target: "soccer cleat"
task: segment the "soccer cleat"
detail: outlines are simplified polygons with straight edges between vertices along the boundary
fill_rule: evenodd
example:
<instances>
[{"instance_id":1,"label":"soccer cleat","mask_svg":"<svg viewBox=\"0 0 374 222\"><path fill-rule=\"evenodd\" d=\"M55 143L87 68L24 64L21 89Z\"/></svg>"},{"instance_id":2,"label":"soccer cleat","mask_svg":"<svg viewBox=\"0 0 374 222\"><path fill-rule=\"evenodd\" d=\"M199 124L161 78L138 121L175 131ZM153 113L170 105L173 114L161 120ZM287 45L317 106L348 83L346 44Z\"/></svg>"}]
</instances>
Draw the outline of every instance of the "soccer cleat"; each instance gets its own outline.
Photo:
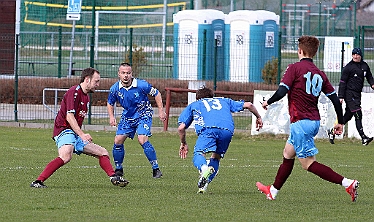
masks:
<instances>
[{"instance_id":1,"label":"soccer cleat","mask_svg":"<svg viewBox=\"0 0 374 222\"><path fill-rule=\"evenodd\" d=\"M356 180L354 180L351 185L347 188L346 187L346 192L351 196L352 202L355 202L357 200L358 194L357 190L359 187L359 182Z\"/></svg>"},{"instance_id":2,"label":"soccer cleat","mask_svg":"<svg viewBox=\"0 0 374 222\"><path fill-rule=\"evenodd\" d=\"M362 145L367 146L373 139L373 137L367 137L363 139L362 140Z\"/></svg>"},{"instance_id":3,"label":"soccer cleat","mask_svg":"<svg viewBox=\"0 0 374 222\"><path fill-rule=\"evenodd\" d=\"M202 194L206 193L207 189L209 183L207 183L203 186L205 187L199 188L199 189L197 193L201 193Z\"/></svg>"},{"instance_id":4,"label":"soccer cleat","mask_svg":"<svg viewBox=\"0 0 374 222\"><path fill-rule=\"evenodd\" d=\"M332 144L334 144L335 134L334 133L334 129L332 128L333 129L326 130L327 135L329 139L329 142Z\"/></svg>"},{"instance_id":5,"label":"soccer cleat","mask_svg":"<svg viewBox=\"0 0 374 222\"><path fill-rule=\"evenodd\" d=\"M208 183L208 179L215 171L213 167L211 166L209 166L207 170L201 173L199 180L197 186L198 184L198 188L204 188L204 186Z\"/></svg>"},{"instance_id":6,"label":"soccer cleat","mask_svg":"<svg viewBox=\"0 0 374 222\"><path fill-rule=\"evenodd\" d=\"M270 189L271 185L266 186L264 185L260 182L256 182L256 185L258 189L260 192L265 194L267 199L272 200L276 199L275 198L275 195L274 198L270 191Z\"/></svg>"},{"instance_id":7,"label":"soccer cleat","mask_svg":"<svg viewBox=\"0 0 374 222\"><path fill-rule=\"evenodd\" d=\"M38 180L34 181L30 184L30 187L39 188L47 188L46 184L45 186L44 183L42 181Z\"/></svg>"},{"instance_id":8,"label":"soccer cleat","mask_svg":"<svg viewBox=\"0 0 374 222\"><path fill-rule=\"evenodd\" d=\"M121 178L124 174L123 173L123 169L122 168L120 169L115 169L115 173L117 176L121 176Z\"/></svg>"},{"instance_id":9,"label":"soccer cleat","mask_svg":"<svg viewBox=\"0 0 374 222\"><path fill-rule=\"evenodd\" d=\"M157 169L153 169L153 178L161 178L162 177L162 173L158 167Z\"/></svg>"},{"instance_id":10,"label":"soccer cleat","mask_svg":"<svg viewBox=\"0 0 374 222\"><path fill-rule=\"evenodd\" d=\"M128 185L129 181L128 181L122 177L117 175L114 175L110 177L110 179L113 185L117 186L124 187Z\"/></svg>"}]
</instances>

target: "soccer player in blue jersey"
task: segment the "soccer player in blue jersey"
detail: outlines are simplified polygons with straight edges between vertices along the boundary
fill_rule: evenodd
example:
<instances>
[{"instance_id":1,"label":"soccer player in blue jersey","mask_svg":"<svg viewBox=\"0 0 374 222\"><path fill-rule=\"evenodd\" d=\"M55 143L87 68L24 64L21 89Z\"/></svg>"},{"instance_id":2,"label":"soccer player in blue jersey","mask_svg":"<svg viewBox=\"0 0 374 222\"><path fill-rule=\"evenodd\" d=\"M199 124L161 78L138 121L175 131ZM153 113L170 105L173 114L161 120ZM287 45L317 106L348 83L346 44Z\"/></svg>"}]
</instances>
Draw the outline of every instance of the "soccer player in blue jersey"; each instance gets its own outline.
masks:
<instances>
[{"instance_id":1,"label":"soccer player in blue jersey","mask_svg":"<svg viewBox=\"0 0 374 222\"><path fill-rule=\"evenodd\" d=\"M149 140L151 133L153 110L147 95L154 96L157 105L159 117L161 121L166 121L166 114L163 107L161 93L149 83L147 81L133 77L133 73L130 64L126 63L121 63L118 70L119 81L111 86L107 102L107 109L109 114L111 127L117 125L114 113L115 104L119 103L123 108L122 116L118 125L115 138L114 137L113 154L116 174L123 177L123 164L125 153L124 142L128 137L133 139L136 133L138 136L138 142L142 147L147 158L153 169L153 178L159 178L163 175L159 168L156 152Z\"/></svg>"},{"instance_id":2,"label":"soccer player in blue jersey","mask_svg":"<svg viewBox=\"0 0 374 222\"><path fill-rule=\"evenodd\" d=\"M330 100L334 106L338 121L338 124L334 126L335 134L341 134L343 127L343 113L341 104L337 95L326 74L316 67L312 59L317 52L319 45L319 41L316 37L308 36L303 36L298 39L299 44L298 51L298 56L300 61L288 66L283 76L279 87L272 97L268 100L263 102L262 106L265 110L270 105L281 99L288 93L288 101L290 120L290 134L283 151L283 161L279 168L273 184L266 186L259 182L256 183L258 190L265 194L270 201L275 199L279 191L286 181L293 169L295 157L298 157L299 161L304 169L314 174L327 181L344 186L352 201L356 201L359 182L356 180L348 179L335 172L331 168L316 161L315 155L319 152L314 143L314 138L317 134L320 126L320 117L318 107L318 99L322 91Z\"/></svg>"},{"instance_id":3,"label":"soccer player in blue jersey","mask_svg":"<svg viewBox=\"0 0 374 222\"><path fill-rule=\"evenodd\" d=\"M90 134L83 132L81 128L85 117L88 111L90 100L88 93L93 93L99 85L100 79L100 73L95 69L91 68L87 68L82 71L80 84L72 86L65 94L61 103L61 106L54 123L53 138L58 148L58 157L49 162L45 168L35 181L32 182L30 186L36 188L44 188L48 187L44 183L55 171L70 161L73 153L80 155L81 153L98 158L100 166L110 178L111 182L115 185L123 187L127 185L128 181L119 176L117 176L110 162L108 150L92 142L92 138Z\"/></svg>"},{"instance_id":4,"label":"soccer player in blue jersey","mask_svg":"<svg viewBox=\"0 0 374 222\"><path fill-rule=\"evenodd\" d=\"M256 117L256 126L258 131L262 126L262 119L254 105L249 102L239 101L235 101L229 98L215 97L213 91L209 88L204 87L196 91L196 101L188 105L182 112L179 117L178 122L179 126L178 131L181 143L179 153L180 157L184 159L187 157L188 151L188 146L186 140L186 130L193 122L195 129L195 131L198 136L194 149L193 159L192 159L194 166L200 171L200 177L198 183L198 193L205 193L208 185L213 179L219 170L220 159L223 158L225 153L226 153L234 133L234 123L231 112L239 112L247 109L253 113ZM206 153L212 153L208 164L205 157Z\"/></svg>"}]
</instances>

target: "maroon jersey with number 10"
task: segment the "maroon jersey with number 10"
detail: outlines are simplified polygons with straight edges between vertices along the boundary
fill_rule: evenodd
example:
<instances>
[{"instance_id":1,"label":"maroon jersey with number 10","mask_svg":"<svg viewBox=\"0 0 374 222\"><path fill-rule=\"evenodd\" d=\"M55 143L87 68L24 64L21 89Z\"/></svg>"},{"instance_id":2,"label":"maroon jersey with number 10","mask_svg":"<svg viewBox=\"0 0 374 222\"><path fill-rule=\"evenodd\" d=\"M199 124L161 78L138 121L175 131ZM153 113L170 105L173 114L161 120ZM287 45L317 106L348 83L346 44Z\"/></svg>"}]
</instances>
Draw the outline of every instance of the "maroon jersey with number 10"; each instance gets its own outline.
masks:
<instances>
[{"instance_id":1,"label":"maroon jersey with number 10","mask_svg":"<svg viewBox=\"0 0 374 222\"><path fill-rule=\"evenodd\" d=\"M320 120L320 117L318 107L318 99L321 92L328 96L336 92L335 90L329 81L325 73L317 68L314 63L312 59L305 58L297 62L288 66L283 76L280 84L288 88L288 102L290 118L291 123L301 120L305 119L316 120Z\"/></svg>"},{"instance_id":2,"label":"maroon jersey with number 10","mask_svg":"<svg viewBox=\"0 0 374 222\"><path fill-rule=\"evenodd\" d=\"M90 100L88 94L85 94L80 86L81 85L75 85L68 90L65 94L61 103L60 109L55 119L54 126L53 137L59 135L63 130L72 128L66 119L67 113L74 113L76 119L80 128L82 125L85 117L88 112L88 109Z\"/></svg>"}]
</instances>

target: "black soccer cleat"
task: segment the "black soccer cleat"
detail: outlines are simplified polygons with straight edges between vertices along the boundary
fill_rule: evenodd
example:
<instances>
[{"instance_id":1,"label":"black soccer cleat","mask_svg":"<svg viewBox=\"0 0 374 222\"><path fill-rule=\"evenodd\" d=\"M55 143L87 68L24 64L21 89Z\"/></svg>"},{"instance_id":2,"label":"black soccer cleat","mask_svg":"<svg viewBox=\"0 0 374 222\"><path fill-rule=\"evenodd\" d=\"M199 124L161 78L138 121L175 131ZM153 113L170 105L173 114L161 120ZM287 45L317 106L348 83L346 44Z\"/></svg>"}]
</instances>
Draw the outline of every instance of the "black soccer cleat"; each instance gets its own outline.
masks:
<instances>
[{"instance_id":1,"label":"black soccer cleat","mask_svg":"<svg viewBox=\"0 0 374 222\"><path fill-rule=\"evenodd\" d=\"M110 177L111 183L116 186L123 187L127 186L129 183L129 181L128 181L122 177L120 176L114 175Z\"/></svg>"},{"instance_id":2,"label":"black soccer cleat","mask_svg":"<svg viewBox=\"0 0 374 222\"><path fill-rule=\"evenodd\" d=\"M45 186L43 182L39 180L36 180L34 181L30 184L30 187L37 188L47 188L46 184Z\"/></svg>"},{"instance_id":3,"label":"black soccer cleat","mask_svg":"<svg viewBox=\"0 0 374 222\"><path fill-rule=\"evenodd\" d=\"M161 178L162 177L162 173L158 167L157 169L153 169L153 178Z\"/></svg>"},{"instance_id":4,"label":"black soccer cleat","mask_svg":"<svg viewBox=\"0 0 374 222\"><path fill-rule=\"evenodd\" d=\"M362 140L362 145L367 146L373 139L373 137L367 137L363 139Z\"/></svg>"},{"instance_id":5,"label":"black soccer cleat","mask_svg":"<svg viewBox=\"0 0 374 222\"><path fill-rule=\"evenodd\" d=\"M329 139L329 142L332 144L334 144L335 134L334 133L334 129L333 128L331 129L326 130L327 135Z\"/></svg>"}]
</instances>

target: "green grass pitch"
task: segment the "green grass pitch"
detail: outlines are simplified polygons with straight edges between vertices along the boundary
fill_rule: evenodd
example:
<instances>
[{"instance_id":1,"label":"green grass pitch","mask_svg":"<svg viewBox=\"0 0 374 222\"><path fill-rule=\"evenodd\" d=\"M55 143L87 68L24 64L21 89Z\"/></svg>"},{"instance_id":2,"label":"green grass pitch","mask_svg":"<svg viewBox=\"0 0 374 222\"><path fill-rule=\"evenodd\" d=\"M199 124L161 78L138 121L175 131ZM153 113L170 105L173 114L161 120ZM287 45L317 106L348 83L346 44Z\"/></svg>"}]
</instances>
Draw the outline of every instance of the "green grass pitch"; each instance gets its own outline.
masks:
<instances>
[{"instance_id":1,"label":"green grass pitch","mask_svg":"<svg viewBox=\"0 0 374 222\"><path fill-rule=\"evenodd\" d=\"M260 181L266 184L272 183L281 160L286 136L250 136L244 133L236 133L225 157L221 162L219 174L209 186L207 194L197 194L197 186L198 174L191 161L196 136L190 132L187 139L190 150L188 158L184 160L178 157L179 139L176 131L154 133L150 140L156 149L160 167L164 175L162 179L153 179L151 167L136 140L126 140L125 177L131 182L126 188L114 187L99 166L97 159L84 155L74 155L71 162L59 169L44 183L49 187L45 189L29 188L30 184L40 173L48 162L57 156L57 150L51 137L52 129L33 129L0 127L0 148L1 152L0 171L1 192L0 199L0 221L152 221L372 221L374 205L373 191L374 187L373 173L374 167L374 143L363 147L359 140L345 139L336 141L336 145L330 145L327 139L315 141L320 152L317 156L317 161L325 164L348 178L357 178L360 182L358 202L352 203L349 196L341 186L324 181L313 174L303 170L297 160L290 177L274 201L266 200L265 195L258 192L255 183ZM106 148L111 152L115 132L92 132L94 142Z\"/></svg>"}]
</instances>

